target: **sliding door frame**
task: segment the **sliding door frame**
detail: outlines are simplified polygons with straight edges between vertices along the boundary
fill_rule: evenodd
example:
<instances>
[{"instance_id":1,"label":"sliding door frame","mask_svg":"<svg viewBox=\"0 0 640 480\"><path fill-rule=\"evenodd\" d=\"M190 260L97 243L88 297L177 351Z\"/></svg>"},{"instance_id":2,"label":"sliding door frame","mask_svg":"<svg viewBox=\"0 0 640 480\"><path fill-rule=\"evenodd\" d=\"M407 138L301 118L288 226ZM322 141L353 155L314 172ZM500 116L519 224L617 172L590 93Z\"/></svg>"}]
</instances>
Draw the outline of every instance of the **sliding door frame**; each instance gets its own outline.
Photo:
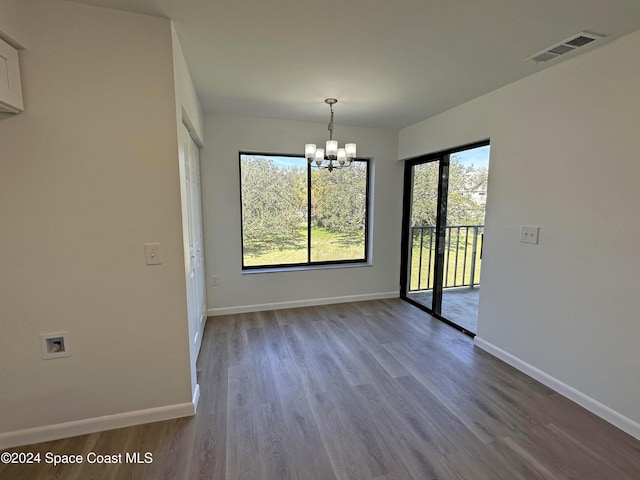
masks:
<instances>
[{"instance_id":1,"label":"sliding door frame","mask_svg":"<svg viewBox=\"0 0 640 480\"><path fill-rule=\"evenodd\" d=\"M436 318L474 338L476 333L471 332L441 315L443 274L444 266L444 247L448 192L449 168L450 155L462 151L490 145L490 141L487 139L456 147L403 160L405 164L404 174L402 227L400 297L406 301L425 311ZM411 230L411 218L413 194L413 167L429 162L439 161L439 173L438 184L435 252L436 256L434 267L434 284L431 308L424 305L408 297L409 281Z\"/></svg>"}]
</instances>

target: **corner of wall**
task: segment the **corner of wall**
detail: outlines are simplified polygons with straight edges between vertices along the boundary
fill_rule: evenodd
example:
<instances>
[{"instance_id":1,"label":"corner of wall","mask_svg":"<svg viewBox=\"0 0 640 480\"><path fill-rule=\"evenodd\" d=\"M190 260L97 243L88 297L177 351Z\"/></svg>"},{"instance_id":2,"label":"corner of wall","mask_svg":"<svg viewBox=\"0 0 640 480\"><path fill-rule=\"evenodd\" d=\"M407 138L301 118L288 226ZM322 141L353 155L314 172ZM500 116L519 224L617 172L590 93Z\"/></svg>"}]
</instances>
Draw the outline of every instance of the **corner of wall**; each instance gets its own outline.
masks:
<instances>
[{"instance_id":1,"label":"corner of wall","mask_svg":"<svg viewBox=\"0 0 640 480\"><path fill-rule=\"evenodd\" d=\"M196 142L200 147L204 146L204 136L203 113L202 106L197 94L189 68L187 64L178 33L172 20L171 27L174 77L176 96L176 111L178 127L184 122Z\"/></svg>"}]
</instances>

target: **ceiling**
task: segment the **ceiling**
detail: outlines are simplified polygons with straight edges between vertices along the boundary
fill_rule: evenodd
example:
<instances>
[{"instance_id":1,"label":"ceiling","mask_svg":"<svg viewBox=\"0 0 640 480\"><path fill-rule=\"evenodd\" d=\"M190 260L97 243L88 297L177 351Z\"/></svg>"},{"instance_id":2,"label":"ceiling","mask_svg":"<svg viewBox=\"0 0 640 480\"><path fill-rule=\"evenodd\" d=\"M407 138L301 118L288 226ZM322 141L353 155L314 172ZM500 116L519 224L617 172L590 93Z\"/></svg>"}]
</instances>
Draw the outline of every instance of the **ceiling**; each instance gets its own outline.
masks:
<instances>
[{"instance_id":1,"label":"ceiling","mask_svg":"<svg viewBox=\"0 0 640 480\"><path fill-rule=\"evenodd\" d=\"M311 121L328 121L328 108L322 101L327 97L336 97L340 102L335 106L336 124L398 129L429 117L617 38L640 28L640 0L307 0L72 0L77 2L173 18L204 111ZM607 38L546 63L538 64L523 59L581 31L603 34Z\"/></svg>"}]
</instances>

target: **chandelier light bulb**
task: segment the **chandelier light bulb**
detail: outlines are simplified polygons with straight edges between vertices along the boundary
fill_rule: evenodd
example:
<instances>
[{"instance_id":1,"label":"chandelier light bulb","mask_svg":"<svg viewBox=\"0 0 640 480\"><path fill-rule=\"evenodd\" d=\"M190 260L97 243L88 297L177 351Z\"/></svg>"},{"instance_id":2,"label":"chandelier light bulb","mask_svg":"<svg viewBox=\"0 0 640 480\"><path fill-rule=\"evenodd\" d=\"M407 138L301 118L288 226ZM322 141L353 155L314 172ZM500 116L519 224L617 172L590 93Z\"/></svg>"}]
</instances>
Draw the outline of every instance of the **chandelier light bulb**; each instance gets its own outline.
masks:
<instances>
[{"instance_id":1,"label":"chandelier light bulb","mask_svg":"<svg viewBox=\"0 0 640 480\"><path fill-rule=\"evenodd\" d=\"M346 156L351 159L354 159L356 156L356 144L354 143L349 143L345 145Z\"/></svg>"},{"instance_id":2,"label":"chandelier light bulb","mask_svg":"<svg viewBox=\"0 0 640 480\"><path fill-rule=\"evenodd\" d=\"M329 140L327 141L326 142L326 154L328 158L335 159L337 155L338 151L338 142L334 140Z\"/></svg>"},{"instance_id":3,"label":"chandelier light bulb","mask_svg":"<svg viewBox=\"0 0 640 480\"><path fill-rule=\"evenodd\" d=\"M310 160L314 159L316 150L316 145L314 144L306 144L305 147L305 157L308 159L306 160Z\"/></svg>"}]
</instances>

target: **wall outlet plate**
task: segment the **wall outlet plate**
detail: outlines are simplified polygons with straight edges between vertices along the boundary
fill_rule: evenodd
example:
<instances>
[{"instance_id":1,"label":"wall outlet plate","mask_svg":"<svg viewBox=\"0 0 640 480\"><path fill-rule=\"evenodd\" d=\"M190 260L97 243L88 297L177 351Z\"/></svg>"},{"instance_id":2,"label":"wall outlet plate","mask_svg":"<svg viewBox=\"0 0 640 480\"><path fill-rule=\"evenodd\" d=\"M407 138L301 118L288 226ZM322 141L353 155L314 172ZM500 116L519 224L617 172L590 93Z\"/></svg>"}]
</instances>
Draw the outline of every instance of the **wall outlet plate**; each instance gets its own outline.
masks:
<instances>
[{"instance_id":1,"label":"wall outlet plate","mask_svg":"<svg viewBox=\"0 0 640 480\"><path fill-rule=\"evenodd\" d=\"M71 344L69 334L68 332L57 332L55 333L41 334L40 337L41 341L42 357L44 359L51 359L71 356Z\"/></svg>"},{"instance_id":2,"label":"wall outlet plate","mask_svg":"<svg viewBox=\"0 0 640 480\"><path fill-rule=\"evenodd\" d=\"M521 237L520 241L523 243L538 244L539 227L535 226L522 226L521 231Z\"/></svg>"}]
</instances>

